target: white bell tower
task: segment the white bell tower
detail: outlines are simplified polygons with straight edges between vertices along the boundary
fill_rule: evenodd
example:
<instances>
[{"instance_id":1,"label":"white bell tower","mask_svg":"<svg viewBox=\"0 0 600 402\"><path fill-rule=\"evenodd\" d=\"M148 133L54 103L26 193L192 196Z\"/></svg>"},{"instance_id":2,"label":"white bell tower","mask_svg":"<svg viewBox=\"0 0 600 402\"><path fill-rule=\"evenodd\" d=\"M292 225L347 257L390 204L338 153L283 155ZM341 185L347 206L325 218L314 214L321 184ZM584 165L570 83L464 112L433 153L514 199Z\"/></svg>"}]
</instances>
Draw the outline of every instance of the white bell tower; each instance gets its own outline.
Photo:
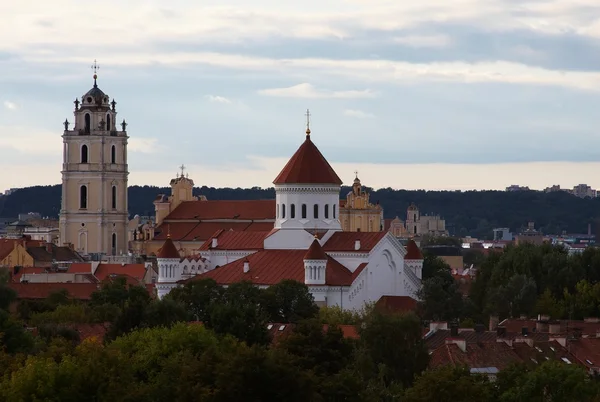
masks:
<instances>
[{"instance_id":1,"label":"white bell tower","mask_svg":"<svg viewBox=\"0 0 600 402\"><path fill-rule=\"evenodd\" d=\"M127 233L128 211L127 195L128 181L127 147L128 139L125 120L120 124L121 130L117 130L117 120L116 101L110 99L97 85L97 65L94 61L94 86L78 100L74 100L74 127L69 129L70 124L68 120L64 121L63 144L62 195L59 224L61 244L70 243L80 253L86 255L93 254L116 255L128 253L128 240Z\"/></svg>"}]
</instances>

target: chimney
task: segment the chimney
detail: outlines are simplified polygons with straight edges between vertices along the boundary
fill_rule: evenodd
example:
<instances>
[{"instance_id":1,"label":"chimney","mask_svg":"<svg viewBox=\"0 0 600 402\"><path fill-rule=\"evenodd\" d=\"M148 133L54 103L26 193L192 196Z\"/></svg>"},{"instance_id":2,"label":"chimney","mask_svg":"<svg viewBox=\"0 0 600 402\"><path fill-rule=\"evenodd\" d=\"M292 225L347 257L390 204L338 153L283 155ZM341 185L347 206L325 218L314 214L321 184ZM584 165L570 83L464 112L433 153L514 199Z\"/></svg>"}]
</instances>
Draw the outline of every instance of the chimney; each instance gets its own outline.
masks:
<instances>
[{"instance_id":1,"label":"chimney","mask_svg":"<svg viewBox=\"0 0 600 402\"><path fill-rule=\"evenodd\" d=\"M213 239L212 237L212 242L211 247L213 248L217 248L218 244L218 240L215 236Z\"/></svg>"},{"instance_id":2,"label":"chimney","mask_svg":"<svg viewBox=\"0 0 600 402\"><path fill-rule=\"evenodd\" d=\"M475 327L475 332L480 334L484 332L485 328L485 325L483 324L476 324Z\"/></svg>"},{"instance_id":3,"label":"chimney","mask_svg":"<svg viewBox=\"0 0 600 402\"><path fill-rule=\"evenodd\" d=\"M499 317L496 315L491 315L489 319L489 330L491 331L495 331L498 327L499 321Z\"/></svg>"},{"instance_id":4,"label":"chimney","mask_svg":"<svg viewBox=\"0 0 600 402\"><path fill-rule=\"evenodd\" d=\"M448 324L449 323L445 322L432 321L431 323L430 321L429 327L430 331L434 332L438 330L447 330L448 328Z\"/></svg>"},{"instance_id":5,"label":"chimney","mask_svg":"<svg viewBox=\"0 0 600 402\"><path fill-rule=\"evenodd\" d=\"M465 339L455 338L448 338L444 341L446 345L453 344L457 345L462 352L466 352L466 341Z\"/></svg>"},{"instance_id":6,"label":"chimney","mask_svg":"<svg viewBox=\"0 0 600 402\"><path fill-rule=\"evenodd\" d=\"M360 250L361 245L360 240L355 240L355 243L354 248L356 251Z\"/></svg>"},{"instance_id":7,"label":"chimney","mask_svg":"<svg viewBox=\"0 0 600 402\"><path fill-rule=\"evenodd\" d=\"M248 260L247 257L244 261L243 266L243 271L244 273L248 273L250 269L250 265ZM212 239L215 240L217 239Z\"/></svg>"},{"instance_id":8,"label":"chimney","mask_svg":"<svg viewBox=\"0 0 600 402\"><path fill-rule=\"evenodd\" d=\"M450 328L450 335L451 337L455 337L459 335L458 326L456 324L452 324Z\"/></svg>"},{"instance_id":9,"label":"chimney","mask_svg":"<svg viewBox=\"0 0 600 402\"><path fill-rule=\"evenodd\" d=\"M561 327L560 322L559 322L556 321L549 324L549 333L552 334L556 334L560 333L561 329Z\"/></svg>"}]
</instances>

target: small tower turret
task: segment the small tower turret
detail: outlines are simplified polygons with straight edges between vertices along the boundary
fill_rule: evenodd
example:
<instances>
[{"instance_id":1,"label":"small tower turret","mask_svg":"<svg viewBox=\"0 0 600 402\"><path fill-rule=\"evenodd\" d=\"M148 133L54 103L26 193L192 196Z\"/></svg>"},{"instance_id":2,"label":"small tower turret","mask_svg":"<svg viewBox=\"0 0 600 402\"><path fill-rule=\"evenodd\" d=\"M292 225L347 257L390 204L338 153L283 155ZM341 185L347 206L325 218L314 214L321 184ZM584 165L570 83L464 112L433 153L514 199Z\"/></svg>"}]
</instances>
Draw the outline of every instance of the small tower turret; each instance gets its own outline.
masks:
<instances>
[{"instance_id":1,"label":"small tower turret","mask_svg":"<svg viewBox=\"0 0 600 402\"><path fill-rule=\"evenodd\" d=\"M167 239L160 250L157 256L157 262L159 270L157 285L156 284L158 296L161 299L174 288L177 287L177 282L182 279L182 275L180 263L181 259L178 251L169 234L168 233Z\"/></svg>"},{"instance_id":2,"label":"small tower turret","mask_svg":"<svg viewBox=\"0 0 600 402\"><path fill-rule=\"evenodd\" d=\"M404 263L406 267L414 272L416 276L420 279L422 279L422 271L424 259L423 255L421 251L417 245L414 240L410 239L407 244L406 247L407 252L404 258Z\"/></svg>"},{"instance_id":3,"label":"small tower turret","mask_svg":"<svg viewBox=\"0 0 600 402\"><path fill-rule=\"evenodd\" d=\"M327 256L320 244L319 239L315 237L315 238L304 257L305 279L305 285L324 285L326 282L326 274Z\"/></svg>"}]
</instances>

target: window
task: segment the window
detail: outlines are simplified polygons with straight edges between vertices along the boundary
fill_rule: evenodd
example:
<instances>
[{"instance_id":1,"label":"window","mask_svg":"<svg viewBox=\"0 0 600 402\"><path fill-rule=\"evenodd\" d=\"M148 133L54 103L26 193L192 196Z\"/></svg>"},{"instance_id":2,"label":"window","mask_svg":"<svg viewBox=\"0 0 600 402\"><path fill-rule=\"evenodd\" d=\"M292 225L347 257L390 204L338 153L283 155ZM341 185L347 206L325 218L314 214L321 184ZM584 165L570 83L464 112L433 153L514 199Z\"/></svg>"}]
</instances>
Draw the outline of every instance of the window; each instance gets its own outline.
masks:
<instances>
[{"instance_id":1,"label":"window","mask_svg":"<svg viewBox=\"0 0 600 402\"><path fill-rule=\"evenodd\" d=\"M87 198L88 196L87 191L87 187L88 186L84 185L80 187L80 209L86 209L87 207Z\"/></svg>"},{"instance_id":2,"label":"window","mask_svg":"<svg viewBox=\"0 0 600 402\"><path fill-rule=\"evenodd\" d=\"M111 147L111 163L114 164L116 163L116 147L117 146L113 145Z\"/></svg>"},{"instance_id":3,"label":"window","mask_svg":"<svg viewBox=\"0 0 600 402\"><path fill-rule=\"evenodd\" d=\"M110 114L107 114L106 119L106 127L107 131L111 131L112 128L111 123L111 119Z\"/></svg>"},{"instance_id":4,"label":"window","mask_svg":"<svg viewBox=\"0 0 600 402\"><path fill-rule=\"evenodd\" d=\"M301 215L302 219L306 219L307 217L307 208L306 204L302 204L301 209Z\"/></svg>"},{"instance_id":5,"label":"window","mask_svg":"<svg viewBox=\"0 0 600 402\"><path fill-rule=\"evenodd\" d=\"M81 163L88 163L88 146L84 144L81 148Z\"/></svg>"},{"instance_id":6,"label":"window","mask_svg":"<svg viewBox=\"0 0 600 402\"><path fill-rule=\"evenodd\" d=\"M282 204L282 211L281 216L282 214L282 219L285 219L286 215L286 210L285 206L286 208L285 204Z\"/></svg>"},{"instance_id":7,"label":"window","mask_svg":"<svg viewBox=\"0 0 600 402\"><path fill-rule=\"evenodd\" d=\"M117 207L117 188L116 186L112 186L111 203L113 209L116 209Z\"/></svg>"},{"instance_id":8,"label":"window","mask_svg":"<svg viewBox=\"0 0 600 402\"><path fill-rule=\"evenodd\" d=\"M324 217L325 219L329 219L329 204L325 204L324 209Z\"/></svg>"},{"instance_id":9,"label":"window","mask_svg":"<svg viewBox=\"0 0 600 402\"><path fill-rule=\"evenodd\" d=\"M90 114L86 113L84 117L84 127L85 125L84 131L86 134L90 134L91 121L91 117Z\"/></svg>"},{"instance_id":10,"label":"window","mask_svg":"<svg viewBox=\"0 0 600 402\"><path fill-rule=\"evenodd\" d=\"M334 203L333 208L333 219L336 219L336 206Z\"/></svg>"},{"instance_id":11,"label":"window","mask_svg":"<svg viewBox=\"0 0 600 402\"><path fill-rule=\"evenodd\" d=\"M314 204L314 219L318 219L319 211L318 204Z\"/></svg>"},{"instance_id":12,"label":"window","mask_svg":"<svg viewBox=\"0 0 600 402\"><path fill-rule=\"evenodd\" d=\"M290 217L291 219L295 219L295 204L291 204L290 209Z\"/></svg>"},{"instance_id":13,"label":"window","mask_svg":"<svg viewBox=\"0 0 600 402\"><path fill-rule=\"evenodd\" d=\"M117 235L118 234L114 233L112 235L112 254L115 255L116 255L117 241Z\"/></svg>"}]
</instances>

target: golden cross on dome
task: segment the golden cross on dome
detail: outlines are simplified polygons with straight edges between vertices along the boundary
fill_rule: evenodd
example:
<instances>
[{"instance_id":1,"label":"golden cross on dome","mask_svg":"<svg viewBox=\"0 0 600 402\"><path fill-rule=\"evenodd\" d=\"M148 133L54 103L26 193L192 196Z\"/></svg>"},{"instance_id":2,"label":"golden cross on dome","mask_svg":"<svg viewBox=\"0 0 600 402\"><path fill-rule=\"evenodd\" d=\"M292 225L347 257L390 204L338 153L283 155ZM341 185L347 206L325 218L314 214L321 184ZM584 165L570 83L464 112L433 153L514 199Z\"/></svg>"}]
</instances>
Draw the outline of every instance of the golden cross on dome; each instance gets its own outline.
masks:
<instances>
[{"instance_id":1,"label":"golden cross on dome","mask_svg":"<svg viewBox=\"0 0 600 402\"><path fill-rule=\"evenodd\" d=\"M184 172L185 166L183 163L180 167L181 173L181 177L183 177L184 176Z\"/></svg>"},{"instance_id":2,"label":"golden cross on dome","mask_svg":"<svg viewBox=\"0 0 600 402\"><path fill-rule=\"evenodd\" d=\"M307 109L305 114L306 118L306 127L307 125L306 134L309 135L310 135L310 117L311 115L309 109Z\"/></svg>"}]
</instances>

